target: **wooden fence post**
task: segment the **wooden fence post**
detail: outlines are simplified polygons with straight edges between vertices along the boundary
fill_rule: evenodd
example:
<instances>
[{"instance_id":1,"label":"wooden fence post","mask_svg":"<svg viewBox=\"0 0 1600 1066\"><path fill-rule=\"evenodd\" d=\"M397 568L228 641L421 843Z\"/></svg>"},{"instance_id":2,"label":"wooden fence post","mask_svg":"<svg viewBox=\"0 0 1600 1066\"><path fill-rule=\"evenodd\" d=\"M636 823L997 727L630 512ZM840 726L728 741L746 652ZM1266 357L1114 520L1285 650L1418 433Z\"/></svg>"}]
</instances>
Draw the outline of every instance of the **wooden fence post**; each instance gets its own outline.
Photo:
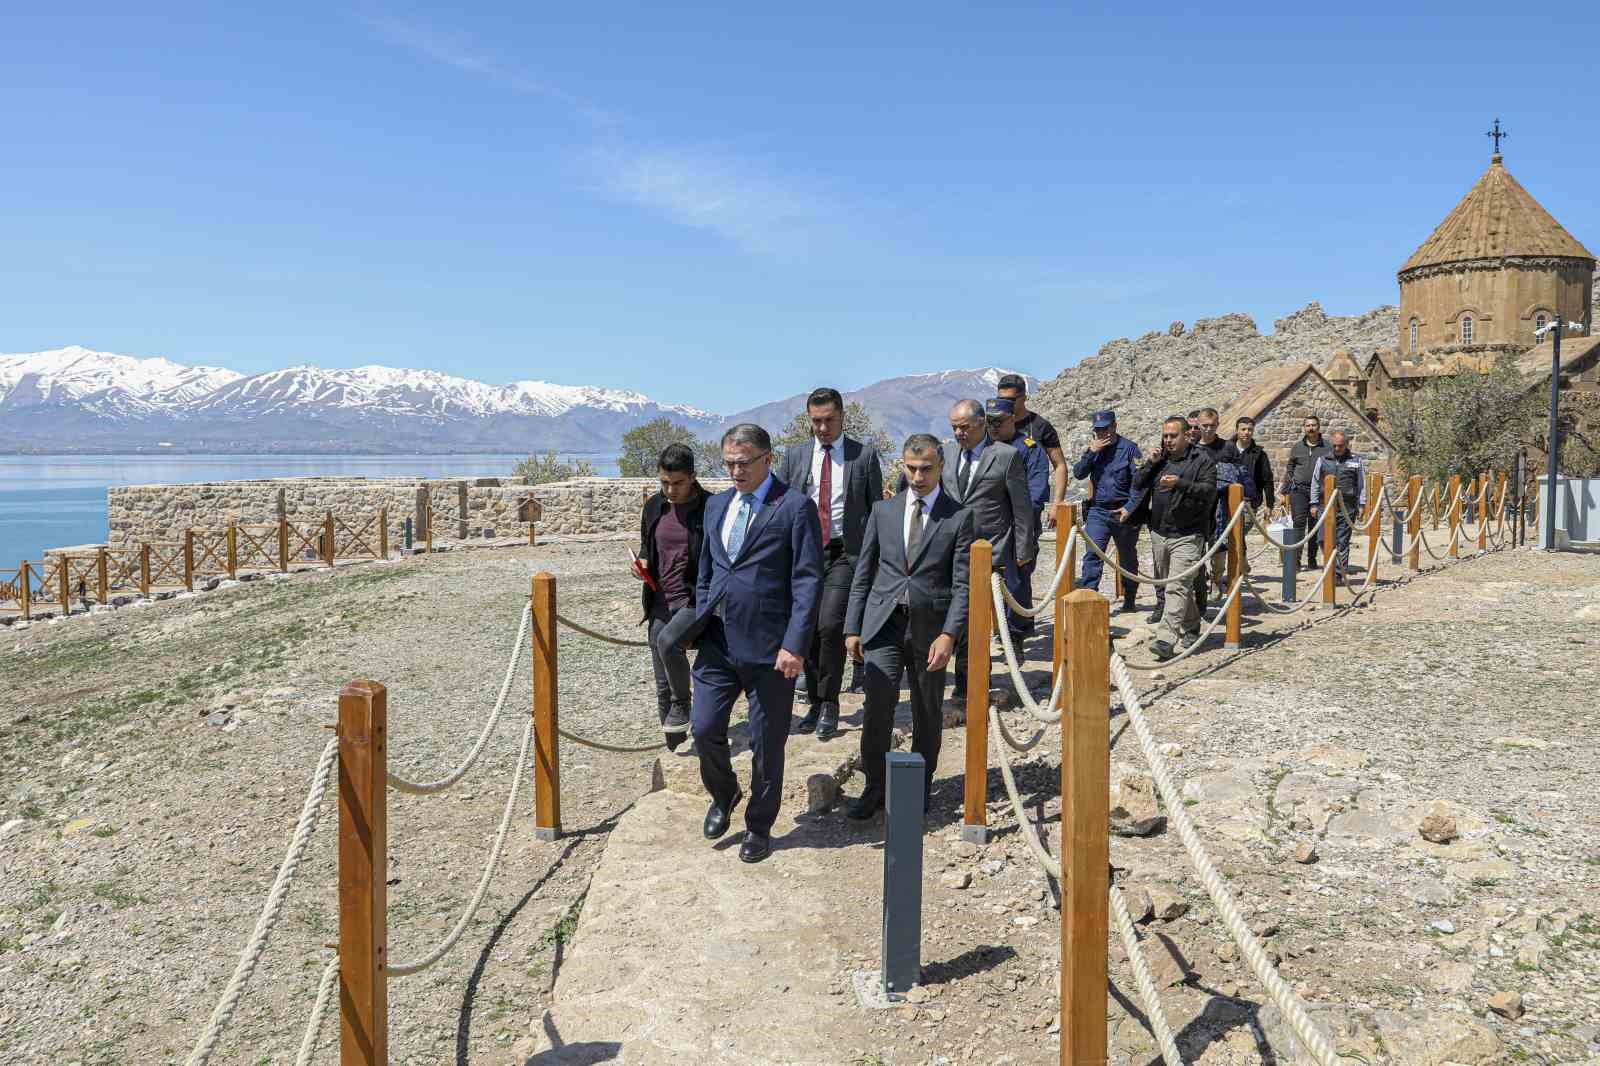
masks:
<instances>
[{"instance_id":1,"label":"wooden fence post","mask_svg":"<svg viewBox=\"0 0 1600 1066\"><path fill-rule=\"evenodd\" d=\"M226 533L226 566L229 580L237 580L237 526L236 519L229 517Z\"/></svg>"},{"instance_id":2,"label":"wooden fence post","mask_svg":"<svg viewBox=\"0 0 1600 1066\"><path fill-rule=\"evenodd\" d=\"M557 658L558 634L556 577L548 572L540 572L532 578L532 607L531 632L533 667L533 712L535 725L535 837L549 842L561 836L561 819L559 757L558 663Z\"/></svg>"},{"instance_id":3,"label":"wooden fence post","mask_svg":"<svg viewBox=\"0 0 1600 1066\"><path fill-rule=\"evenodd\" d=\"M1412 475L1407 482L1407 512L1409 516L1406 532L1412 543L1409 561L1410 570L1416 571L1420 569L1420 550L1421 513L1418 505L1422 498L1423 485L1421 475Z\"/></svg>"},{"instance_id":4,"label":"wooden fence post","mask_svg":"<svg viewBox=\"0 0 1600 1066\"><path fill-rule=\"evenodd\" d=\"M434 551L433 544L433 513L431 499L431 488L424 485L424 494L425 540L427 553L431 555Z\"/></svg>"},{"instance_id":5,"label":"wooden fence post","mask_svg":"<svg viewBox=\"0 0 1600 1066\"><path fill-rule=\"evenodd\" d=\"M187 591L192 592L194 587L194 532L192 528L185 529L183 546L184 556L184 583Z\"/></svg>"},{"instance_id":6,"label":"wooden fence post","mask_svg":"<svg viewBox=\"0 0 1600 1066\"><path fill-rule=\"evenodd\" d=\"M280 515L278 519L278 528L277 533L279 557L280 573L288 573L290 568L289 559L289 529L286 515Z\"/></svg>"},{"instance_id":7,"label":"wooden fence post","mask_svg":"<svg viewBox=\"0 0 1600 1066\"><path fill-rule=\"evenodd\" d=\"M96 565L97 569L98 601L101 605L107 605L109 600L108 548L101 546L97 551Z\"/></svg>"},{"instance_id":8,"label":"wooden fence post","mask_svg":"<svg viewBox=\"0 0 1600 1066\"><path fill-rule=\"evenodd\" d=\"M1458 550L1457 535L1461 514L1461 502L1459 491L1461 480L1459 474L1449 478L1447 492L1451 501L1448 516L1450 537L1449 542L1448 555L1452 558L1458 557Z\"/></svg>"},{"instance_id":9,"label":"wooden fence post","mask_svg":"<svg viewBox=\"0 0 1600 1066\"><path fill-rule=\"evenodd\" d=\"M151 548L148 542L141 542L139 553L140 567L140 593L143 598L149 599L151 586L151 569L150 564Z\"/></svg>"},{"instance_id":10,"label":"wooden fence post","mask_svg":"<svg viewBox=\"0 0 1600 1066\"><path fill-rule=\"evenodd\" d=\"M387 1066L387 857L386 688L381 684L360 679L344 686L339 695L338 758L339 835L339 936L341 1029L340 1066Z\"/></svg>"},{"instance_id":11,"label":"wooden fence post","mask_svg":"<svg viewBox=\"0 0 1600 1066\"><path fill-rule=\"evenodd\" d=\"M1487 550L1487 538L1488 520L1491 509L1489 505L1489 494L1488 490L1491 482L1490 476L1486 471L1479 479L1479 494L1480 502L1477 508L1478 527L1477 536L1478 551L1483 552Z\"/></svg>"},{"instance_id":12,"label":"wooden fence post","mask_svg":"<svg viewBox=\"0 0 1600 1066\"><path fill-rule=\"evenodd\" d=\"M964 796L964 816L960 836L962 840L982 844L990 840L987 821L988 727L989 683L991 656L990 647L994 624L990 578L993 570L991 543L986 539L976 539L971 546L969 576L969 609L967 633L967 673Z\"/></svg>"},{"instance_id":13,"label":"wooden fence post","mask_svg":"<svg viewBox=\"0 0 1600 1066\"><path fill-rule=\"evenodd\" d=\"M1376 498L1367 517L1367 528L1368 546L1366 568L1366 572L1372 573L1375 559L1382 539L1381 498ZM1381 493L1381 479L1378 486Z\"/></svg>"},{"instance_id":14,"label":"wooden fence post","mask_svg":"<svg viewBox=\"0 0 1600 1066\"><path fill-rule=\"evenodd\" d=\"M380 507L379 511L378 526L379 554L380 558L387 561L389 553L388 540L387 507Z\"/></svg>"},{"instance_id":15,"label":"wooden fence post","mask_svg":"<svg viewBox=\"0 0 1600 1066\"><path fill-rule=\"evenodd\" d=\"M57 583L59 587L59 594L63 617L70 616L71 612L71 568L68 556L60 555L57 559Z\"/></svg>"},{"instance_id":16,"label":"wooden fence post","mask_svg":"<svg viewBox=\"0 0 1600 1066\"><path fill-rule=\"evenodd\" d=\"M1107 1049L1106 991L1108 982L1109 868L1109 603L1103 596L1087 589L1074 591L1067 599L1071 645L1067 658L1066 713L1063 718L1062 797L1060 863L1061 905L1060 1060L1063 1066L1104 1066Z\"/></svg>"},{"instance_id":17,"label":"wooden fence post","mask_svg":"<svg viewBox=\"0 0 1600 1066\"><path fill-rule=\"evenodd\" d=\"M1438 530L1440 522L1440 484L1435 481L1430 484L1431 502L1430 507L1432 518L1432 527L1434 531Z\"/></svg>"},{"instance_id":18,"label":"wooden fence post","mask_svg":"<svg viewBox=\"0 0 1600 1066\"><path fill-rule=\"evenodd\" d=\"M1072 558L1066 562L1066 574L1058 588L1053 610L1052 684L1059 677L1066 651L1066 630L1065 595L1073 589L1076 566L1076 552L1074 548ZM1056 536L1056 564L1058 571L1067 557L1067 544L1074 528L1075 508L1067 504L1057 504L1054 509Z\"/></svg>"},{"instance_id":19,"label":"wooden fence post","mask_svg":"<svg viewBox=\"0 0 1600 1066\"><path fill-rule=\"evenodd\" d=\"M1227 554L1227 587L1230 591L1243 578L1245 531L1243 517L1230 530ZM1242 604L1243 594L1241 589L1240 594L1233 597L1229 604L1226 617L1225 650L1236 650L1240 647L1242 628ZM1242 484L1235 483L1228 486L1227 495L1227 509L1230 517L1240 513L1244 505Z\"/></svg>"},{"instance_id":20,"label":"wooden fence post","mask_svg":"<svg viewBox=\"0 0 1600 1066\"><path fill-rule=\"evenodd\" d=\"M330 567L334 566L336 555L335 522L333 512L330 510L326 512L323 527L324 542L323 546L325 563Z\"/></svg>"},{"instance_id":21,"label":"wooden fence post","mask_svg":"<svg viewBox=\"0 0 1600 1066\"><path fill-rule=\"evenodd\" d=\"M19 567L20 573L19 604L21 612L21 616L24 621L31 621L31 567L28 561L22 560Z\"/></svg>"},{"instance_id":22,"label":"wooden fence post","mask_svg":"<svg viewBox=\"0 0 1600 1066\"><path fill-rule=\"evenodd\" d=\"M1322 507L1326 513L1322 529L1323 555L1325 566L1323 582L1323 603L1333 605L1336 601L1335 591L1337 582L1336 572L1341 568L1337 562L1327 566L1337 553L1336 540L1338 509L1342 504L1334 475L1324 475L1322 490Z\"/></svg>"}]
</instances>

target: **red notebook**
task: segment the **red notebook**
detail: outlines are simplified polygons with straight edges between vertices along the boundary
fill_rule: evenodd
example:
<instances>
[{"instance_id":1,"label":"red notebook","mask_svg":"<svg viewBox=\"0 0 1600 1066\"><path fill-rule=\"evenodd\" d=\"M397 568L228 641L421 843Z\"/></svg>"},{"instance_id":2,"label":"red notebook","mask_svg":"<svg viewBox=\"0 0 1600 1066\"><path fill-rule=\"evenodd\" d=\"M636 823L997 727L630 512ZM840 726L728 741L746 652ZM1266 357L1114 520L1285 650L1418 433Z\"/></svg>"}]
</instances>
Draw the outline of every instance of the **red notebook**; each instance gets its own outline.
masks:
<instances>
[{"instance_id":1,"label":"red notebook","mask_svg":"<svg viewBox=\"0 0 1600 1066\"><path fill-rule=\"evenodd\" d=\"M652 591L660 592L656 582L649 572L647 567L634 550L629 547L628 551L630 556L632 569L635 574L645 581Z\"/></svg>"}]
</instances>

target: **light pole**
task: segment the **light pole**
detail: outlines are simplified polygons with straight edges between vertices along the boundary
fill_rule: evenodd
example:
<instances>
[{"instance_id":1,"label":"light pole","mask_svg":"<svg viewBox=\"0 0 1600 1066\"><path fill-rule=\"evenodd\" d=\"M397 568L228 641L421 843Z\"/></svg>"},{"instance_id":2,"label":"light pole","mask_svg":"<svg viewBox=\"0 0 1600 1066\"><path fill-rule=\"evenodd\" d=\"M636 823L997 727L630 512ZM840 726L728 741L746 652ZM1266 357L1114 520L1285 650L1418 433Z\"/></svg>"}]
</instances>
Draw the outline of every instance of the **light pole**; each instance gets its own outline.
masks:
<instances>
[{"instance_id":1,"label":"light pole","mask_svg":"<svg viewBox=\"0 0 1600 1066\"><path fill-rule=\"evenodd\" d=\"M1555 525L1557 510L1556 499L1559 459L1559 382L1561 339L1564 327L1582 332L1587 328L1584 323L1568 323L1558 313L1548 325L1534 332L1537 339L1547 332L1553 333L1553 342L1550 387L1550 405L1547 436L1547 497L1545 503L1544 544L1545 550L1556 551Z\"/></svg>"}]
</instances>

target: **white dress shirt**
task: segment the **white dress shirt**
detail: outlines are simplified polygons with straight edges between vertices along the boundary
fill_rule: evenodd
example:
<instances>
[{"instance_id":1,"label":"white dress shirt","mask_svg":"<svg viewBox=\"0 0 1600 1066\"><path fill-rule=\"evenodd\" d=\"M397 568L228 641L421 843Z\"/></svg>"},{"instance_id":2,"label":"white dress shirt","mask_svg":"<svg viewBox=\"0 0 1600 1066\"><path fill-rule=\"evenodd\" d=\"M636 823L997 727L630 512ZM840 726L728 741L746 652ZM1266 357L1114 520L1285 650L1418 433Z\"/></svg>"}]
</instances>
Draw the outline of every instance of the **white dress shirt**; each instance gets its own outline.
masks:
<instances>
[{"instance_id":1,"label":"white dress shirt","mask_svg":"<svg viewBox=\"0 0 1600 1066\"><path fill-rule=\"evenodd\" d=\"M826 513L830 515L830 537L842 537L845 508L845 464L843 458L843 437L826 447L814 439L809 496L817 505L819 514ZM820 498L823 457L824 453L830 454L833 468L830 477L831 499L826 507Z\"/></svg>"},{"instance_id":2,"label":"white dress shirt","mask_svg":"<svg viewBox=\"0 0 1600 1066\"><path fill-rule=\"evenodd\" d=\"M728 508L720 530L721 541L726 550L742 503L741 494L736 490ZM753 504L749 521L746 528L746 539L748 540L749 528L754 522L774 482L774 476L770 473L752 494L755 498Z\"/></svg>"},{"instance_id":3,"label":"white dress shirt","mask_svg":"<svg viewBox=\"0 0 1600 1066\"><path fill-rule=\"evenodd\" d=\"M919 498L914 491L908 489L903 526L903 541L906 547L909 561L911 523L915 513L914 501ZM925 536L928 518L940 494L940 489L937 482L931 492L926 496L921 498L923 502L923 528Z\"/></svg>"}]
</instances>

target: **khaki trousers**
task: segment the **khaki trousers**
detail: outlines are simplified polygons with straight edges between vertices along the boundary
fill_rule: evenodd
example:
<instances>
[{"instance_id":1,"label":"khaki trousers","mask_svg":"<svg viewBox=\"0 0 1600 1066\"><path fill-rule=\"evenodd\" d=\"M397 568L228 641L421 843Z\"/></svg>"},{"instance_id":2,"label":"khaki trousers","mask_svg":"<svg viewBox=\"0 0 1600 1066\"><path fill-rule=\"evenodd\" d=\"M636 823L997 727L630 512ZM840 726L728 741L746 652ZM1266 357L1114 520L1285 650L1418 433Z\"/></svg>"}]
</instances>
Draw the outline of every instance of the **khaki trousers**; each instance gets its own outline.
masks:
<instances>
[{"instance_id":1,"label":"khaki trousers","mask_svg":"<svg viewBox=\"0 0 1600 1066\"><path fill-rule=\"evenodd\" d=\"M1200 617L1192 578L1166 585L1167 596L1157 638L1177 649L1182 635L1199 630ZM1204 552L1202 534L1183 536L1163 536L1151 531L1154 576L1165 579L1169 574L1181 573L1195 564Z\"/></svg>"}]
</instances>

